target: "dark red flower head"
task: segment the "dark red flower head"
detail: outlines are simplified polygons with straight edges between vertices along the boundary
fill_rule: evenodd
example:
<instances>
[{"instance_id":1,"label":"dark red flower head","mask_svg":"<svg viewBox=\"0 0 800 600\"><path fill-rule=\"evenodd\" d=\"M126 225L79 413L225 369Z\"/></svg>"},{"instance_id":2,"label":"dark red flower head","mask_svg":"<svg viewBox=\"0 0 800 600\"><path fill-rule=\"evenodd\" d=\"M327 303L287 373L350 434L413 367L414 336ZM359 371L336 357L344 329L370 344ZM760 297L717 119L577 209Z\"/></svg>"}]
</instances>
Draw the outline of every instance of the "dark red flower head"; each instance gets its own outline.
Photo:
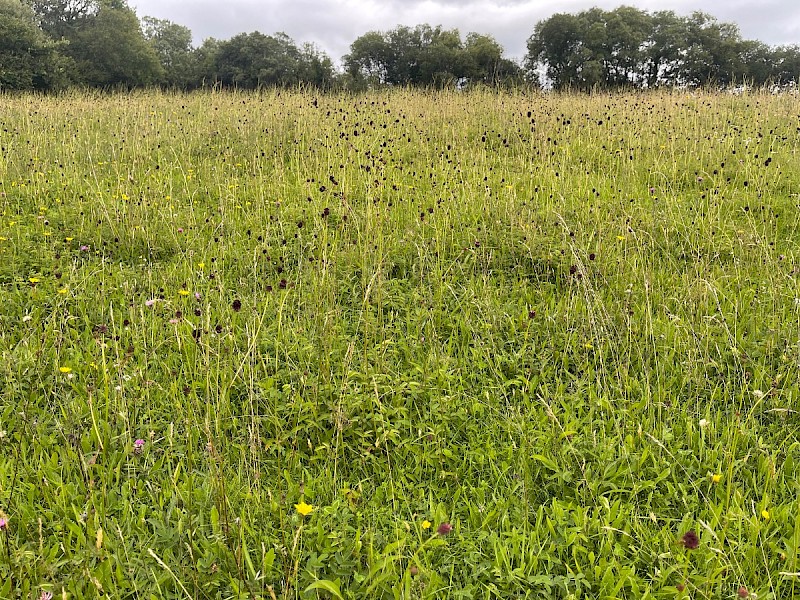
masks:
<instances>
[{"instance_id":1,"label":"dark red flower head","mask_svg":"<svg viewBox=\"0 0 800 600\"><path fill-rule=\"evenodd\" d=\"M692 530L690 530L683 535L680 540L680 543L687 549L693 550L699 548L699 538L696 532Z\"/></svg>"},{"instance_id":2,"label":"dark red flower head","mask_svg":"<svg viewBox=\"0 0 800 600\"><path fill-rule=\"evenodd\" d=\"M452 525L448 522L444 522L439 525L437 529L437 533L442 536L446 535L450 533L452 529Z\"/></svg>"}]
</instances>

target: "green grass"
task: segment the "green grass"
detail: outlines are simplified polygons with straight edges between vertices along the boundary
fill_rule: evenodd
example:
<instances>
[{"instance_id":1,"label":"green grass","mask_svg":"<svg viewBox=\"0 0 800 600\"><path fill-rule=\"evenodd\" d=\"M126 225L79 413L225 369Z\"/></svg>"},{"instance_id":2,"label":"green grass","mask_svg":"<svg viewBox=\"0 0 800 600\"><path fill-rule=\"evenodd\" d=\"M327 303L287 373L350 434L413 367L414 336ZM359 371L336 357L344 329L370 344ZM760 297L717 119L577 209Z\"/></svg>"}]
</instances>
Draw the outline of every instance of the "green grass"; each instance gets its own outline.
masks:
<instances>
[{"instance_id":1,"label":"green grass","mask_svg":"<svg viewBox=\"0 0 800 600\"><path fill-rule=\"evenodd\" d=\"M580 96L395 91L354 96L292 92L0 97L0 518L0 597L135 598L736 598L742 586L762 600L800 597L799 441L800 292L797 281L800 235L800 101L794 96L662 93ZM302 501L314 507L306 517L295 509Z\"/></svg>"}]
</instances>

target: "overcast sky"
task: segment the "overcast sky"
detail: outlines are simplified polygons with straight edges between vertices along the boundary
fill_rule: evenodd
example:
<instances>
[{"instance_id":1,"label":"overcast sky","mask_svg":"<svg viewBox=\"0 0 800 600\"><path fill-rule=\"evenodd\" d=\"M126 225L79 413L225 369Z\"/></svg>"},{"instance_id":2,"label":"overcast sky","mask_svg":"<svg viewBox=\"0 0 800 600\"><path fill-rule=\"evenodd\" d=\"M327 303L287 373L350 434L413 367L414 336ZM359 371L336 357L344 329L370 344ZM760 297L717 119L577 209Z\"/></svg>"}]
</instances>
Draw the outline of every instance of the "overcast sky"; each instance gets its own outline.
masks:
<instances>
[{"instance_id":1,"label":"overcast sky","mask_svg":"<svg viewBox=\"0 0 800 600\"><path fill-rule=\"evenodd\" d=\"M521 59L526 52L525 43L537 22L557 12L576 12L596 6L610 10L622 4L633 5L646 10L673 10L679 14L688 14L699 7L723 21L738 23L744 38L761 40L771 45L800 43L800 0L705 0L702 4L691 0L570 0L563 2L544 0L128 0L139 15L167 19L191 28L196 45L209 37L227 39L239 33L257 31L267 34L284 31L298 43L312 42L331 56L337 64L357 37L371 30L386 31L401 24L412 26L423 23L442 26L447 29L458 28L463 35L471 31L494 36L505 48L510 57Z\"/></svg>"}]
</instances>

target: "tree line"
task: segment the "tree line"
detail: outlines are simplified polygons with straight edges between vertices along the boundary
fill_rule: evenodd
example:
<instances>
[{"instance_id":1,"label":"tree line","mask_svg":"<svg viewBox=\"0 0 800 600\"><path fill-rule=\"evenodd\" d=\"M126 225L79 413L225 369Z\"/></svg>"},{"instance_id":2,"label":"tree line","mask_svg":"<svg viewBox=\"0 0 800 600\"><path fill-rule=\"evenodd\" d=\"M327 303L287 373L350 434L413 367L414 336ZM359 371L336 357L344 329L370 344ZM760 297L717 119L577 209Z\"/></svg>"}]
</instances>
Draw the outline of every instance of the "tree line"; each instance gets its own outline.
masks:
<instances>
[{"instance_id":1,"label":"tree line","mask_svg":"<svg viewBox=\"0 0 800 600\"><path fill-rule=\"evenodd\" d=\"M704 12L694 12L688 16L680 16L672 11L658 11L653 13L626 6L610 11L595 8L575 14L556 14L538 23L527 43L526 67L530 73L543 69L554 87L580 89L633 87L650 88L661 86L727 86L745 84L760 86L768 84L783 85L795 84L800 76L800 46L771 47L757 40L743 40L736 24L720 22Z\"/></svg>"},{"instance_id":2,"label":"tree line","mask_svg":"<svg viewBox=\"0 0 800 600\"><path fill-rule=\"evenodd\" d=\"M286 34L241 33L227 40L207 39L198 47L193 46L191 30L181 24L146 16L140 19L125 0L0 0L0 90L60 90L71 86L108 87L157 86L190 90L210 86L254 89L259 87L309 85L321 88L364 89L377 86L467 87L472 86L551 86L557 89L644 88L667 86L791 85L800 78L800 46L771 47L759 41L743 40L737 27L699 11L683 17L671 11L650 12L626 6L610 11L595 8L575 14L558 13L536 24L527 44L527 53L521 65L505 56L503 47L491 36L472 32L463 38L458 30L424 24L414 27L400 26L385 32L371 31L355 39L338 70L330 57L310 43L299 45Z\"/></svg>"}]
</instances>

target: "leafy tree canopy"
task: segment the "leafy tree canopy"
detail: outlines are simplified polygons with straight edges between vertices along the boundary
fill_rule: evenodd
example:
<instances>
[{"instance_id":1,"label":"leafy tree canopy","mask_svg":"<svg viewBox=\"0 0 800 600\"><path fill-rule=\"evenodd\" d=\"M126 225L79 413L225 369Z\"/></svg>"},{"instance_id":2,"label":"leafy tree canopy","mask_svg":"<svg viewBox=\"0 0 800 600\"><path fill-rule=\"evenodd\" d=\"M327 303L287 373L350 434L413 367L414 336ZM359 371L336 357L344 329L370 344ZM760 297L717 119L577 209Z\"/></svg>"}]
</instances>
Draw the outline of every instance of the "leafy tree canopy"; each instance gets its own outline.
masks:
<instances>
[{"instance_id":1,"label":"leafy tree canopy","mask_svg":"<svg viewBox=\"0 0 800 600\"><path fill-rule=\"evenodd\" d=\"M65 63L58 54L57 47L38 26L36 16L32 9L18 0L0 0L0 89L29 90L43 90L63 85Z\"/></svg>"},{"instance_id":2,"label":"leafy tree canopy","mask_svg":"<svg viewBox=\"0 0 800 600\"><path fill-rule=\"evenodd\" d=\"M124 5L104 4L80 30L71 46L74 58L80 67L81 74L85 83L94 86L137 86L153 84L159 81L163 71L155 50L146 40L141 30L140 23L133 10Z\"/></svg>"},{"instance_id":3,"label":"leafy tree canopy","mask_svg":"<svg viewBox=\"0 0 800 600\"><path fill-rule=\"evenodd\" d=\"M305 83L323 85L332 80L334 75L332 61L312 46L308 45L300 49L288 35L280 32L270 36L257 32L238 34L227 41L219 42L214 50L211 64L214 78L224 85L248 89L271 86L287 86Z\"/></svg>"},{"instance_id":4,"label":"leafy tree canopy","mask_svg":"<svg viewBox=\"0 0 800 600\"><path fill-rule=\"evenodd\" d=\"M463 42L458 30L445 30L441 26L433 27L424 23L413 28L401 26L387 32L370 31L357 39L351 45L349 54L344 57L345 68L352 79L365 85L417 85L439 87L480 83L493 85L520 79L521 71L513 61L503 57L503 48L491 37L471 32Z\"/></svg>"},{"instance_id":5,"label":"leafy tree canopy","mask_svg":"<svg viewBox=\"0 0 800 600\"><path fill-rule=\"evenodd\" d=\"M574 14L558 13L538 23L527 43L528 51L525 63L529 74L544 70L551 84L558 89L572 88L577 89L632 87L734 85L740 83L764 84L770 81L785 83L789 78L789 72L780 70L781 49L772 49L758 42L743 40L736 24L720 22L710 15L698 11L682 18L671 11L648 12L629 6L622 6L611 11L595 8ZM795 80L800 73L796 69L791 75ZM792 64L789 57L785 64Z\"/></svg>"},{"instance_id":6,"label":"leafy tree canopy","mask_svg":"<svg viewBox=\"0 0 800 600\"><path fill-rule=\"evenodd\" d=\"M141 20L144 37L157 56L162 70L159 83L164 86L183 88L193 87L198 78L201 69L197 54L192 47L192 34L190 28L165 20L145 16Z\"/></svg>"}]
</instances>

